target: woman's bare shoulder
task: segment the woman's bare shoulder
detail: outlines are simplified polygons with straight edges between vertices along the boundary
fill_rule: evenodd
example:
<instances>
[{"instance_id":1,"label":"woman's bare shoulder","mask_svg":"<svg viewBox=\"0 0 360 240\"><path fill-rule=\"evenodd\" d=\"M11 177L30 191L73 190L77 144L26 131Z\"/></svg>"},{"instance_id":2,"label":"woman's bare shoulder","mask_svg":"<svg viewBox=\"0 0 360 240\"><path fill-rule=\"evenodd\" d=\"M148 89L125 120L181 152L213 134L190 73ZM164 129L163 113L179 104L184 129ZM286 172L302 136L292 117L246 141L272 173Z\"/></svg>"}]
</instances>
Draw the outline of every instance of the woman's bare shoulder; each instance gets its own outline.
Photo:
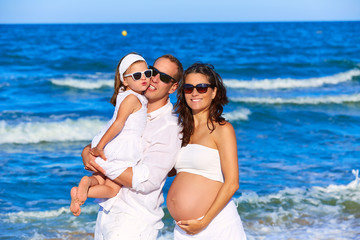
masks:
<instances>
[{"instance_id":1,"label":"woman's bare shoulder","mask_svg":"<svg viewBox=\"0 0 360 240\"><path fill-rule=\"evenodd\" d=\"M214 137L217 139L222 139L228 137L234 136L235 134L234 128L231 123L227 121L224 121L220 123L216 123L214 132Z\"/></svg>"},{"instance_id":2,"label":"woman's bare shoulder","mask_svg":"<svg viewBox=\"0 0 360 240\"><path fill-rule=\"evenodd\" d=\"M234 128L230 122L226 121L222 121L221 123L216 123L215 130L216 131L221 132L219 133L223 133L226 132L231 131L229 132L234 131Z\"/></svg>"}]
</instances>

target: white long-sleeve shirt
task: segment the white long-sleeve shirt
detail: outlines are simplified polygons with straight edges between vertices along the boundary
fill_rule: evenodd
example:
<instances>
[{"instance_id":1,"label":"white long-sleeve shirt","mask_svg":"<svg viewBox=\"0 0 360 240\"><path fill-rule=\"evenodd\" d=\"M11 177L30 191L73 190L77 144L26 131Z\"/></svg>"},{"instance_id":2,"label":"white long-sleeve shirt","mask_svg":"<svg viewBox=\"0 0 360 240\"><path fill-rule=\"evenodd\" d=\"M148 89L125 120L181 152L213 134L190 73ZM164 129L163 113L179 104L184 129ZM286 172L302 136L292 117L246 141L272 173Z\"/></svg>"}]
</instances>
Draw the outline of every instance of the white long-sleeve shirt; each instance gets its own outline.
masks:
<instances>
[{"instance_id":1,"label":"white long-sleeve shirt","mask_svg":"<svg viewBox=\"0 0 360 240\"><path fill-rule=\"evenodd\" d=\"M173 106L169 100L166 105L156 111L149 113L144 133L142 138L144 149L142 160L133 168L132 188L122 187L110 212L117 213L125 213L134 217L138 217L144 222L149 223L149 227L156 229L161 229L164 225L161 219L164 215L161 205L164 201L162 190L168 173L173 167L175 163L175 156L181 146L181 141L180 128L177 123L177 118L173 113Z\"/></svg>"}]
</instances>

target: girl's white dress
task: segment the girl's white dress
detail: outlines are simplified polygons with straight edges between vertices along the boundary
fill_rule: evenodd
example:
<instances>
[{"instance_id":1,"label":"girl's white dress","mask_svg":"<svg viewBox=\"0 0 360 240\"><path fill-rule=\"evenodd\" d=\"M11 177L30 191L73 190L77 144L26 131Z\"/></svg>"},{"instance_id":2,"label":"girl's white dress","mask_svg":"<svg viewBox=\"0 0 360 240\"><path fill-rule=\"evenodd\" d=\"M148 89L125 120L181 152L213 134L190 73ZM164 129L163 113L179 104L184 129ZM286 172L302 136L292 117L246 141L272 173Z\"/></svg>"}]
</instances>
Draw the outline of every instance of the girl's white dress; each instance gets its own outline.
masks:
<instances>
[{"instance_id":1,"label":"girl's white dress","mask_svg":"<svg viewBox=\"0 0 360 240\"><path fill-rule=\"evenodd\" d=\"M143 148L141 144L141 139L147 120L147 101L146 97L131 90L126 90L128 91L120 92L117 96L115 110L112 118L92 140L91 147L95 147L101 139L102 137L115 120L117 116L120 105L125 98L130 94L134 95L138 98L142 105L141 109L129 115L121 132L104 147L104 152L107 159L106 161L99 157L97 157L95 161L105 170L106 176L113 180L129 167L133 167L142 158ZM112 207L112 201L101 200L100 204L104 209Z\"/></svg>"}]
</instances>

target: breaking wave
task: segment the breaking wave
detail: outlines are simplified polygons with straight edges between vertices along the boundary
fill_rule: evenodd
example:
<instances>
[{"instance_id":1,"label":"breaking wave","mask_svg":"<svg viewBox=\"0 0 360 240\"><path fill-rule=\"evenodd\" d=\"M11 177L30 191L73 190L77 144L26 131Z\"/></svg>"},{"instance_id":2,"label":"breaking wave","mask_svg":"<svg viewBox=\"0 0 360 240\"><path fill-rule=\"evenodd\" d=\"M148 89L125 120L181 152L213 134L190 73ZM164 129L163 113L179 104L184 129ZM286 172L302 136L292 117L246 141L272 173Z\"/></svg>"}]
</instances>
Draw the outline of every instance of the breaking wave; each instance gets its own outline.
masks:
<instances>
[{"instance_id":1,"label":"breaking wave","mask_svg":"<svg viewBox=\"0 0 360 240\"><path fill-rule=\"evenodd\" d=\"M353 94L351 95L326 96L318 97L307 97L285 98L275 98L267 97L261 98L255 97L233 98L231 98L231 101L236 102L250 103L263 104L288 104L305 105L328 104L335 104L352 103L356 103L360 102L360 94Z\"/></svg>"},{"instance_id":2,"label":"breaking wave","mask_svg":"<svg viewBox=\"0 0 360 240\"><path fill-rule=\"evenodd\" d=\"M233 80L224 80L224 82L227 87L234 88L257 89L270 90L277 89L300 88L311 88L320 87L324 85L335 85L343 82L350 81L354 78L352 77L360 76L360 69L353 69L346 72L339 73L331 76L320 77L316 78L301 79L285 78L270 79L256 80L247 81Z\"/></svg>"},{"instance_id":3,"label":"breaking wave","mask_svg":"<svg viewBox=\"0 0 360 240\"><path fill-rule=\"evenodd\" d=\"M5 120L0 121L0 144L9 143L15 143L22 144L31 143L48 142L71 141L76 141L91 140L106 122L96 119L88 118L76 119L78 120L66 119L62 121L46 122L22 122L16 125L8 124Z\"/></svg>"}]
</instances>

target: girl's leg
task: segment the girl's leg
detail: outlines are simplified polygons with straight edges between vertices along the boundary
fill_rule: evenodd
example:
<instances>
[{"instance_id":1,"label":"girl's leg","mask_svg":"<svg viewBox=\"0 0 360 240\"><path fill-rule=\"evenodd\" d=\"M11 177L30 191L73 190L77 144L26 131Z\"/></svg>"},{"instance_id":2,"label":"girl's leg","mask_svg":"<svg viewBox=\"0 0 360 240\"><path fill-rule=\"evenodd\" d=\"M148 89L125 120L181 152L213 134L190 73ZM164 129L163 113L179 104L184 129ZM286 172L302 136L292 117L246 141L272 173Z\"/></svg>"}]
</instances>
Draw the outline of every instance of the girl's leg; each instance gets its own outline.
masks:
<instances>
[{"instance_id":1,"label":"girl's leg","mask_svg":"<svg viewBox=\"0 0 360 240\"><path fill-rule=\"evenodd\" d=\"M70 194L71 196L71 200L70 211L72 212L74 216L79 216L81 212L80 204L78 202L77 197L77 193L78 187L73 187L71 190Z\"/></svg>"},{"instance_id":2,"label":"girl's leg","mask_svg":"<svg viewBox=\"0 0 360 240\"><path fill-rule=\"evenodd\" d=\"M88 197L93 198L110 198L114 197L118 193L121 188L121 186L111 180L107 178L105 179L105 183L101 185L100 184L90 187L88 193Z\"/></svg>"},{"instance_id":3,"label":"girl's leg","mask_svg":"<svg viewBox=\"0 0 360 240\"><path fill-rule=\"evenodd\" d=\"M95 173L91 176L84 176L81 180L78 187L77 192L77 198L79 202L80 206L84 204L87 199L88 195L89 188L100 184L105 184L105 177L102 175L98 173Z\"/></svg>"},{"instance_id":4,"label":"girl's leg","mask_svg":"<svg viewBox=\"0 0 360 240\"><path fill-rule=\"evenodd\" d=\"M81 207L80 207L86 200L89 187L94 186L97 184L105 184L105 177L102 175L98 173L94 173L93 175L89 177L87 176L83 177L80 182L78 187L74 187L72 188L70 193L71 197L71 200L70 209L74 216L79 216L81 212Z\"/></svg>"}]
</instances>

